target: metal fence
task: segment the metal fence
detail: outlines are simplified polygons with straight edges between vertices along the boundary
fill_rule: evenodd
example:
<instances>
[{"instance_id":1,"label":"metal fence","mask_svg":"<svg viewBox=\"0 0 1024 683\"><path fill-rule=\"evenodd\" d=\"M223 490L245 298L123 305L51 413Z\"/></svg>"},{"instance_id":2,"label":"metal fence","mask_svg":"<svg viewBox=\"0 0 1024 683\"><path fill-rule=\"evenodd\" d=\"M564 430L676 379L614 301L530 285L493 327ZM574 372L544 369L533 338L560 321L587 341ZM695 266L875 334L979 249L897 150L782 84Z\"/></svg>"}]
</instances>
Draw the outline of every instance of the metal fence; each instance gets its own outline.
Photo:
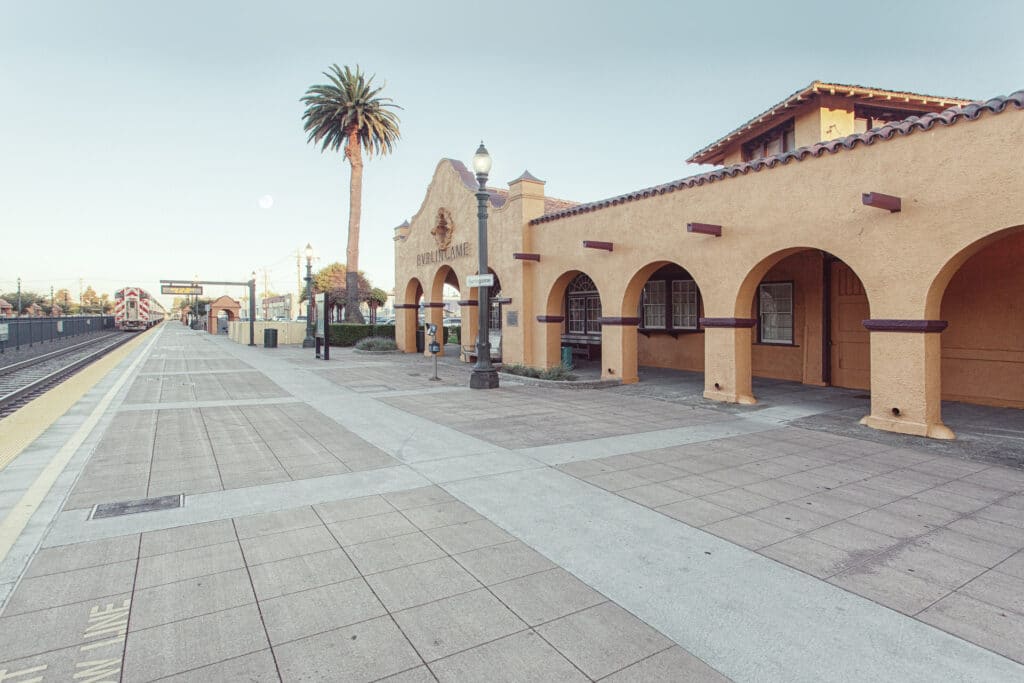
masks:
<instances>
[{"instance_id":1,"label":"metal fence","mask_svg":"<svg viewBox=\"0 0 1024 683\"><path fill-rule=\"evenodd\" d=\"M30 347L34 345L95 332L114 329L114 316L93 316L40 317L24 318L0 318L0 352L11 349L17 350L23 347Z\"/></svg>"}]
</instances>

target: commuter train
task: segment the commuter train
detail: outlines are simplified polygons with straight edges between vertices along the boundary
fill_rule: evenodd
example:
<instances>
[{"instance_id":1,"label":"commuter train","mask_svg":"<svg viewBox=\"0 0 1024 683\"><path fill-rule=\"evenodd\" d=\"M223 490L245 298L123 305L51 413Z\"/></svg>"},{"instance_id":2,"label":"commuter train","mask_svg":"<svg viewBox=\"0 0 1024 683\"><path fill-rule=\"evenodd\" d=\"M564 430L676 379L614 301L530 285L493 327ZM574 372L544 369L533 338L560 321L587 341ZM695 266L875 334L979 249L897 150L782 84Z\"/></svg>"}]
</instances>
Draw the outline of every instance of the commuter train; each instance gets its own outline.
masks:
<instances>
[{"instance_id":1,"label":"commuter train","mask_svg":"<svg viewBox=\"0 0 1024 683\"><path fill-rule=\"evenodd\" d=\"M115 328L124 331L138 331L147 329L163 321L165 314L165 308L145 290L138 287L126 287L114 292L115 308Z\"/></svg>"}]
</instances>

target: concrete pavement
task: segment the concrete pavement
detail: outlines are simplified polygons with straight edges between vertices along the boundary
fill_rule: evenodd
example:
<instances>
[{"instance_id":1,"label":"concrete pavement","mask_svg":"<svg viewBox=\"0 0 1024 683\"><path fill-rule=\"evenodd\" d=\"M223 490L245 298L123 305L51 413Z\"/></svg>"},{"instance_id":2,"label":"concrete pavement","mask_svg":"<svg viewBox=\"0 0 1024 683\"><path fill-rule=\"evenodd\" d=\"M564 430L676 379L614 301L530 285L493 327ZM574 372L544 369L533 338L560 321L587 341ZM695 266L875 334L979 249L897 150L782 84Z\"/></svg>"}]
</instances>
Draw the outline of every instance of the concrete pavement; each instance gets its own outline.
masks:
<instances>
[{"instance_id":1,"label":"concrete pavement","mask_svg":"<svg viewBox=\"0 0 1024 683\"><path fill-rule=\"evenodd\" d=\"M361 680L786 680L1013 680L1024 675L1024 472L864 437L793 426L837 410L836 402L781 401L747 410L651 395L652 387L569 392L522 386L507 377L497 392L470 392L465 367L443 367L441 382L428 382L433 367L422 357L360 355L336 348L331 362L314 361L309 350L250 348L171 325L163 327L11 465L0 472L0 512L25 514L25 495L63 448L68 460L1 561L0 680ZM184 493L182 508L89 520L93 504ZM71 453L67 445L100 405L104 410Z\"/></svg>"}]
</instances>

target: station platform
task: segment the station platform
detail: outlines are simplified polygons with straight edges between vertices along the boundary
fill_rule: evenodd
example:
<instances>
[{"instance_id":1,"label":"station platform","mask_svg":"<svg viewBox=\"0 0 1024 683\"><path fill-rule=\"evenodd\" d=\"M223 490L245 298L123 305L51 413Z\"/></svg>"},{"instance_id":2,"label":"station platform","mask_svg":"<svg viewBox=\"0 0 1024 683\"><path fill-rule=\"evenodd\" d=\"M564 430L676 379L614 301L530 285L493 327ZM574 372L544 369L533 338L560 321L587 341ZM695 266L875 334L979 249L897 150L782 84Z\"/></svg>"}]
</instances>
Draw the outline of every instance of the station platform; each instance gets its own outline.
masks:
<instances>
[{"instance_id":1,"label":"station platform","mask_svg":"<svg viewBox=\"0 0 1024 683\"><path fill-rule=\"evenodd\" d=\"M827 418L848 404L781 400L744 409L657 395L654 387L567 391L522 384L507 375L493 392L468 390L469 367L444 364L436 382L431 361L417 355L365 355L333 348L331 361L315 360L311 349L250 347L167 323L141 336L105 365L27 406L20 439L0 425L0 680L500 681L555 680L1003 681L1024 679L1024 471L972 454L938 452L921 440L885 441L871 431L829 431Z\"/></svg>"}]
</instances>

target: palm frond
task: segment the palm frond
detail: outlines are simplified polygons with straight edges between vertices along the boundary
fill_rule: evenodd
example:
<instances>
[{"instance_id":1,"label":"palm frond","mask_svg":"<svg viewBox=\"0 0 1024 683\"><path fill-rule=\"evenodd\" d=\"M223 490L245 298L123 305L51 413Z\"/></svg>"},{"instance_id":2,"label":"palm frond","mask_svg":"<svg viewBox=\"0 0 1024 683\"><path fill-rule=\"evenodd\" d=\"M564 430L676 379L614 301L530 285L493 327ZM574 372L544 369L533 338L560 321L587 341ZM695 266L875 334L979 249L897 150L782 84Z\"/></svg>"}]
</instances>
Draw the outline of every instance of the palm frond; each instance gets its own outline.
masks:
<instances>
[{"instance_id":1,"label":"palm frond","mask_svg":"<svg viewBox=\"0 0 1024 683\"><path fill-rule=\"evenodd\" d=\"M374 87L374 75L366 76L358 65L354 69L333 64L324 74L329 83L310 86L300 101L307 106L303 115L304 131L308 133L307 142L319 145L322 151L343 149L348 141L349 134L354 131L362 149L370 156L382 156L393 152L400 137L399 118L393 110L402 108L391 99L380 95L384 86Z\"/></svg>"}]
</instances>

